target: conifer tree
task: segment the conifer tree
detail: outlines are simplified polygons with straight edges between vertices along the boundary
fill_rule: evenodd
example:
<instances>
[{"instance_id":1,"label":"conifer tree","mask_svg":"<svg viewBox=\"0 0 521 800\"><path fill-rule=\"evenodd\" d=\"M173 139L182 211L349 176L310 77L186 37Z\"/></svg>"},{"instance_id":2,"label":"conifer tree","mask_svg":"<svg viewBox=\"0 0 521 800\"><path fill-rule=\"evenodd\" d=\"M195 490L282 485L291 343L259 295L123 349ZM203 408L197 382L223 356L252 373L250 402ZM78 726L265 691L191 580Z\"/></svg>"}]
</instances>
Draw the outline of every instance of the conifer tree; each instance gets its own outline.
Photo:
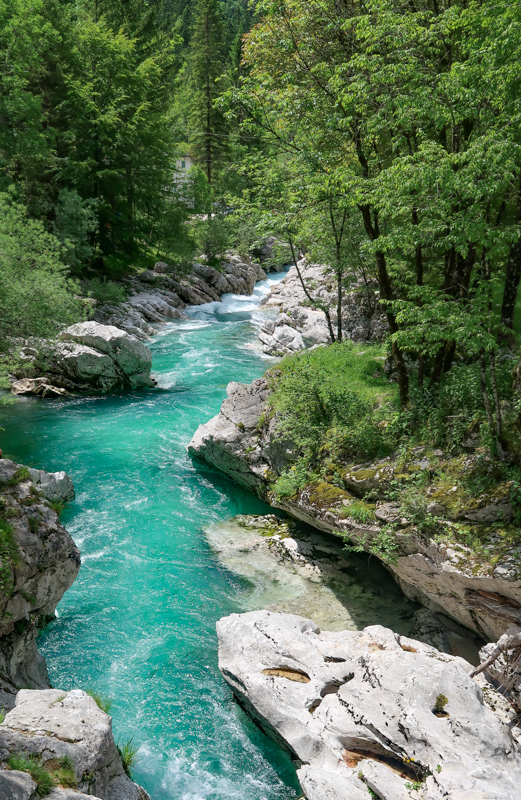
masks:
<instances>
[{"instance_id":1,"label":"conifer tree","mask_svg":"<svg viewBox=\"0 0 521 800\"><path fill-rule=\"evenodd\" d=\"M203 168L210 185L214 181L226 144L226 128L222 111L214 105L221 91L220 79L223 74L223 19L217 0L197 0L193 18L193 28L188 66L189 70L188 95L189 109L188 114L190 141L196 161Z\"/></svg>"}]
</instances>

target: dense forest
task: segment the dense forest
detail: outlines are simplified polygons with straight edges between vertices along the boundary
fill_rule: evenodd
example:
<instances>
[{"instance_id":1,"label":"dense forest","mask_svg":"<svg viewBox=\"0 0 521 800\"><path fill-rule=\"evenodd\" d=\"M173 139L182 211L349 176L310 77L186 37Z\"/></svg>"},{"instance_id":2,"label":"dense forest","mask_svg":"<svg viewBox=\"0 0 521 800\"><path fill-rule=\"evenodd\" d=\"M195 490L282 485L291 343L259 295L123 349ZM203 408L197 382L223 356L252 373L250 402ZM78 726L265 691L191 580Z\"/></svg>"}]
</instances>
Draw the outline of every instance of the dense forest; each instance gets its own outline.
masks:
<instances>
[{"instance_id":1,"label":"dense forest","mask_svg":"<svg viewBox=\"0 0 521 800\"><path fill-rule=\"evenodd\" d=\"M7 336L50 335L58 326L89 313L88 296L105 297L109 283L163 258L181 272L203 251L214 265L230 245L246 252L270 233L288 244L295 264L301 252L329 266L337 297L336 309L326 309L332 341L343 338L341 318L345 294L361 276L366 286L376 282L389 327L389 342L402 408L407 408L414 394L436 390L454 365L474 370L480 383L477 400L499 449L505 447L501 404L505 389L504 351L515 346L516 303L521 272L521 149L519 62L521 11L518 3L373 0L364 3L345 0L268 2L152 0L17 0L0 5L1 84L0 172L1 204L0 335L5 349ZM187 175L179 175L182 156L195 163ZM322 307L308 289L309 303Z\"/></svg>"}]
</instances>

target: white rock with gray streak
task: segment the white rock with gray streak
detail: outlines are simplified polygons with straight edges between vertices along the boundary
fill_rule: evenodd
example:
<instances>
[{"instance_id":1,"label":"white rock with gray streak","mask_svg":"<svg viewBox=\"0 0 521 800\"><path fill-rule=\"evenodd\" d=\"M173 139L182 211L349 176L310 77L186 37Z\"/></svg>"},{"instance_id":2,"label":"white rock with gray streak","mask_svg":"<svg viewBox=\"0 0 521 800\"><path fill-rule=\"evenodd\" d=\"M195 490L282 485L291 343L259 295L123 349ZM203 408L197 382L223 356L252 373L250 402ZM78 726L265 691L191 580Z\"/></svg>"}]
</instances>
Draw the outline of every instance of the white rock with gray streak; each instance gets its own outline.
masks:
<instances>
[{"instance_id":1,"label":"white rock with gray streak","mask_svg":"<svg viewBox=\"0 0 521 800\"><path fill-rule=\"evenodd\" d=\"M368 787L383 800L519 800L521 781L521 754L506 725L484 703L480 685L469 677L471 666L462 659L448 655L377 625L361 631L323 632L311 621L295 616L259 611L220 619L217 625L219 641L219 668L239 700L271 735L288 746L301 766L297 772L308 800L366 800ZM439 717L432 712L438 693L448 697L447 716Z\"/></svg>"}]
</instances>

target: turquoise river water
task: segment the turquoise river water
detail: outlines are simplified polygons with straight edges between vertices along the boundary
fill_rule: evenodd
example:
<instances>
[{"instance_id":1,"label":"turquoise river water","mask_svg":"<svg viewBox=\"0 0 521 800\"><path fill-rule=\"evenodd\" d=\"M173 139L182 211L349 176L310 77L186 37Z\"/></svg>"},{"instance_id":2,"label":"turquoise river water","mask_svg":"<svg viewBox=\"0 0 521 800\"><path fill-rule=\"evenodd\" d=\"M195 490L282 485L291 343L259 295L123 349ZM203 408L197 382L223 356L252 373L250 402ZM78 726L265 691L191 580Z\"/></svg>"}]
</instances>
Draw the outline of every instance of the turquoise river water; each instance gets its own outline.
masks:
<instances>
[{"instance_id":1,"label":"turquoise river water","mask_svg":"<svg viewBox=\"0 0 521 800\"><path fill-rule=\"evenodd\" d=\"M222 615L247 609L251 586L221 565L204 536L205 527L238 513L266 513L268 507L215 471L191 461L185 449L197 426L218 412L229 380L248 382L262 374L270 363L255 346L260 300L279 275L257 285L253 298L226 296L222 302L190 309L190 320L169 323L162 327L152 345L157 389L124 395L47 401L26 398L1 409L1 445L5 456L30 466L67 471L76 485L76 500L62 515L83 556L78 579L59 604L58 616L41 637L40 648L46 657L53 686L65 689L76 687L95 690L113 700L111 711L116 740L132 740L139 748L139 761L133 774L155 800L286 800L299 796L293 767L288 756L266 738L237 706L218 671L215 623Z\"/></svg>"}]
</instances>

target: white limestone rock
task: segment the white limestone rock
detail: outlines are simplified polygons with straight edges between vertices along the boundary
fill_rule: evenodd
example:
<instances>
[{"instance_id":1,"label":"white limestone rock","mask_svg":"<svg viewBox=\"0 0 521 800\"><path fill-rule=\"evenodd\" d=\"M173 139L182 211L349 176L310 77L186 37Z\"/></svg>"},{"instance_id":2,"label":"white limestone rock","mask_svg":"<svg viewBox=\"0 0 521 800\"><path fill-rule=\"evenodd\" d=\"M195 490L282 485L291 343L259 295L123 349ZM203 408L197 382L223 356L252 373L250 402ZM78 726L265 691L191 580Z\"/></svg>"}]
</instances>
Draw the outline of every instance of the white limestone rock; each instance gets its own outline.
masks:
<instances>
[{"instance_id":1,"label":"white limestone rock","mask_svg":"<svg viewBox=\"0 0 521 800\"><path fill-rule=\"evenodd\" d=\"M219 641L219 668L237 697L274 738L285 743L301 765L298 774L308 800L365 799L369 787L384 800L403 800L414 797L423 800L518 800L521 777L521 754L506 725L484 703L480 685L468 676L472 668L465 660L444 654L427 645L408 639L378 625L361 631L321 632L314 623L301 617L258 611L221 619L217 625ZM448 697L447 717L437 717L432 711L438 694ZM412 783L420 782L419 790L412 795Z\"/></svg>"},{"instance_id":2,"label":"white limestone rock","mask_svg":"<svg viewBox=\"0 0 521 800\"><path fill-rule=\"evenodd\" d=\"M60 338L64 343L58 351L58 371L63 373L65 378L80 386L97 387L104 391L151 386L150 372L152 359L151 351L141 342L116 327L103 325L93 321L74 324L60 333Z\"/></svg>"},{"instance_id":3,"label":"white limestone rock","mask_svg":"<svg viewBox=\"0 0 521 800\"><path fill-rule=\"evenodd\" d=\"M29 472L33 483L41 492L46 499L50 501L56 501L67 502L73 500L75 496L74 484L66 472L62 471L51 473L41 470L33 468L29 468Z\"/></svg>"},{"instance_id":4,"label":"white limestone rock","mask_svg":"<svg viewBox=\"0 0 521 800\"><path fill-rule=\"evenodd\" d=\"M24 753L33 754L41 758L43 764L67 756L73 763L77 781L77 789L85 794L94 795L103 800L149 800L147 793L128 778L124 771L113 737L110 717L100 709L91 697L81 690L65 692L54 689L40 691L22 690L17 694L15 708L9 712L0 727L0 760L5 762L10 753Z\"/></svg>"},{"instance_id":5,"label":"white limestone rock","mask_svg":"<svg viewBox=\"0 0 521 800\"><path fill-rule=\"evenodd\" d=\"M35 794L37 786L28 773L12 770L0 770L0 796L1 800L30 800Z\"/></svg>"},{"instance_id":6,"label":"white limestone rock","mask_svg":"<svg viewBox=\"0 0 521 800\"><path fill-rule=\"evenodd\" d=\"M43 397L53 398L67 396L69 393L65 389L54 386L45 378L25 378L15 381L11 385L11 393L18 396L27 395L33 395Z\"/></svg>"}]
</instances>

